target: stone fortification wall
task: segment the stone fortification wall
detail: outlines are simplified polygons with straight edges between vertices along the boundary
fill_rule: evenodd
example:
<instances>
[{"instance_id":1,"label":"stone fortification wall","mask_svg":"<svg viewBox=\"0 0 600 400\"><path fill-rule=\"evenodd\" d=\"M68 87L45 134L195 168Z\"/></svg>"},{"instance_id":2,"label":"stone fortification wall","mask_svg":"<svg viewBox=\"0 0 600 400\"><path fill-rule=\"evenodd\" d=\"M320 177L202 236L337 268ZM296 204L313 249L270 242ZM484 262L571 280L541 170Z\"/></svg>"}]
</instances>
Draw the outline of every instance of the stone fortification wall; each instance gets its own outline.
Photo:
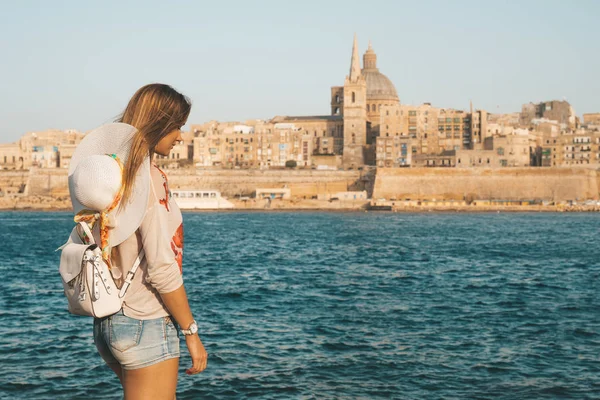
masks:
<instances>
[{"instance_id":1,"label":"stone fortification wall","mask_svg":"<svg viewBox=\"0 0 600 400\"><path fill-rule=\"evenodd\" d=\"M221 191L222 195L232 197L237 195L248 196L252 195L257 188L281 188L287 185L291 190L293 196L309 198L318 194L332 194L352 190L364 190L367 181L360 177L364 175L359 171L282 170L192 170L182 169L167 171L171 189L191 190L196 189L211 189ZM58 198L68 196L67 169L32 169L31 171L17 172L0 171L0 182L26 182L26 195L43 196L50 196Z\"/></svg>"},{"instance_id":2,"label":"stone fortification wall","mask_svg":"<svg viewBox=\"0 0 600 400\"><path fill-rule=\"evenodd\" d=\"M599 177L595 170L576 168L514 168L492 169L475 168L471 169L431 168L408 168L404 169L379 168L376 175L373 198L425 200L478 200L542 200L558 202L573 200L598 199Z\"/></svg>"},{"instance_id":3,"label":"stone fortification wall","mask_svg":"<svg viewBox=\"0 0 600 400\"><path fill-rule=\"evenodd\" d=\"M5 171L1 171L0 176L0 192L5 194L9 194L18 193L22 186L22 185L26 185L29 175L29 171L13 170L7 170Z\"/></svg>"},{"instance_id":4,"label":"stone fortification wall","mask_svg":"<svg viewBox=\"0 0 600 400\"><path fill-rule=\"evenodd\" d=\"M31 169L28 180L25 194L35 196L51 196L56 198L67 197L69 196L68 187L67 169Z\"/></svg>"},{"instance_id":5,"label":"stone fortification wall","mask_svg":"<svg viewBox=\"0 0 600 400\"><path fill-rule=\"evenodd\" d=\"M228 197L252 195L257 188L290 188L293 197L308 198L319 195L358 190L365 190L375 199L383 198L435 200L543 200L559 202L570 200L599 199L600 175L595 170L578 168L508 168L500 169L402 168L378 168L376 174L371 171L270 170L174 170L168 172L171 189L216 189ZM26 183L25 195L34 196L68 197L67 169L34 169L30 171L0 171L0 187L6 192L9 187L16 191L22 183Z\"/></svg>"},{"instance_id":6,"label":"stone fortification wall","mask_svg":"<svg viewBox=\"0 0 600 400\"><path fill-rule=\"evenodd\" d=\"M308 170L198 170L194 171L184 170L175 170L168 173L171 189L212 189L219 190L223 196L231 197L239 195L244 196L251 196L257 188L282 188L286 186L291 189L292 196L309 198L318 194L331 194L351 190L364 190L365 180L361 179L361 171L330 171Z\"/></svg>"}]
</instances>

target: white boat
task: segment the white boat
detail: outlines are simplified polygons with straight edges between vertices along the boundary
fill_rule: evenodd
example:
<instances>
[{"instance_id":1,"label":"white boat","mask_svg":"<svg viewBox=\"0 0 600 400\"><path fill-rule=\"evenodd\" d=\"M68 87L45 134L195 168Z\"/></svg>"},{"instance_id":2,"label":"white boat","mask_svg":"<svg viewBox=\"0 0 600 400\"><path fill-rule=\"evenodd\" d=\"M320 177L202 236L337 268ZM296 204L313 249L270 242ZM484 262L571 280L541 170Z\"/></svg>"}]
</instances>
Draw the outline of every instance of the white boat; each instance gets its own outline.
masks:
<instances>
[{"instance_id":1,"label":"white boat","mask_svg":"<svg viewBox=\"0 0 600 400\"><path fill-rule=\"evenodd\" d=\"M181 209L229 209L235 207L233 203L222 197L219 191L213 190L172 190L171 192L174 199Z\"/></svg>"}]
</instances>

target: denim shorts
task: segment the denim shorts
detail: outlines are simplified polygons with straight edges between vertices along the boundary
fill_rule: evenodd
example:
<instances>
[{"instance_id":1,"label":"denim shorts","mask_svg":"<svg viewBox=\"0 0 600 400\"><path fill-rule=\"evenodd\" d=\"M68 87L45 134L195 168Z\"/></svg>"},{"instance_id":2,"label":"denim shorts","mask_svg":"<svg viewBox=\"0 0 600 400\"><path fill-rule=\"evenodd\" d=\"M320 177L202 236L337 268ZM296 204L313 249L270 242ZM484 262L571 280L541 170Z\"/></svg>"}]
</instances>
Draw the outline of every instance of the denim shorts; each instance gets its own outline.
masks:
<instances>
[{"instance_id":1,"label":"denim shorts","mask_svg":"<svg viewBox=\"0 0 600 400\"><path fill-rule=\"evenodd\" d=\"M180 357L179 329L170 316L147 320L139 320L125 316L122 310L115 314L101 319L94 319L94 341L101 356L107 364L120 364L123 369L130 370L142 368L173 358Z\"/></svg>"}]
</instances>

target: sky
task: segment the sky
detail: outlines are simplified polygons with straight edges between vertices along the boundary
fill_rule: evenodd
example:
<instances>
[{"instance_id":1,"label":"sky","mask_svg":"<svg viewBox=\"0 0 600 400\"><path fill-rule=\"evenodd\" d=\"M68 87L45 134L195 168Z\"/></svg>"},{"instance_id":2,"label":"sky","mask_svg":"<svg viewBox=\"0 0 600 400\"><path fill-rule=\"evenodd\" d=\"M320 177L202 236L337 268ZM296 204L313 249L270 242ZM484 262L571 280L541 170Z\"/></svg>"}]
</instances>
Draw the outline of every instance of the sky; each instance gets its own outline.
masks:
<instances>
[{"instance_id":1,"label":"sky","mask_svg":"<svg viewBox=\"0 0 600 400\"><path fill-rule=\"evenodd\" d=\"M468 109L471 100L474 107L494 113L518 112L524 103L567 99L578 114L600 111L600 50L600 0L504 0L339 1L335 0L265 1L62 1L0 0L0 143L13 142L28 132L50 129L74 129L84 132L116 119L138 87L154 82L168 83L192 99L193 107L187 126L210 121L244 121L248 119L269 119L277 115L325 115L330 113L330 86L341 86L349 70L353 38L356 33L361 57L371 41L378 58L378 68L393 81L402 104L432 103L435 107Z\"/></svg>"}]
</instances>

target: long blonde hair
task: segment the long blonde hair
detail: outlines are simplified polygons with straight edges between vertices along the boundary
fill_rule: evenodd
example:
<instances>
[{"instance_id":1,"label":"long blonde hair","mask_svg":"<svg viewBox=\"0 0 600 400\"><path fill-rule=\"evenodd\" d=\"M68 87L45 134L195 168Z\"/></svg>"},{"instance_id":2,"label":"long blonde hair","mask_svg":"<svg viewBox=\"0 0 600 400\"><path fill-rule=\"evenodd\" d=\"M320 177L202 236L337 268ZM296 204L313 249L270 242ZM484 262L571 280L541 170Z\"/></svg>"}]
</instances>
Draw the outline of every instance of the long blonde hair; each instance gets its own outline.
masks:
<instances>
[{"instance_id":1,"label":"long blonde hair","mask_svg":"<svg viewBox=\"0 0 600 400\"><path fill-rule=\"evenodd\" d=\"M186 122L191 110L191 100L168 85L155 83L141 87L133 96L117 121L131 125L137 129L132 141L130 153L125 163L123 181L124 189L121 204L122 208L126 205L131 195L135 176L146 156L153 155L154 149L160 140L169 133L176 129L180 129Z\"/></svg>"}]
</instances>

